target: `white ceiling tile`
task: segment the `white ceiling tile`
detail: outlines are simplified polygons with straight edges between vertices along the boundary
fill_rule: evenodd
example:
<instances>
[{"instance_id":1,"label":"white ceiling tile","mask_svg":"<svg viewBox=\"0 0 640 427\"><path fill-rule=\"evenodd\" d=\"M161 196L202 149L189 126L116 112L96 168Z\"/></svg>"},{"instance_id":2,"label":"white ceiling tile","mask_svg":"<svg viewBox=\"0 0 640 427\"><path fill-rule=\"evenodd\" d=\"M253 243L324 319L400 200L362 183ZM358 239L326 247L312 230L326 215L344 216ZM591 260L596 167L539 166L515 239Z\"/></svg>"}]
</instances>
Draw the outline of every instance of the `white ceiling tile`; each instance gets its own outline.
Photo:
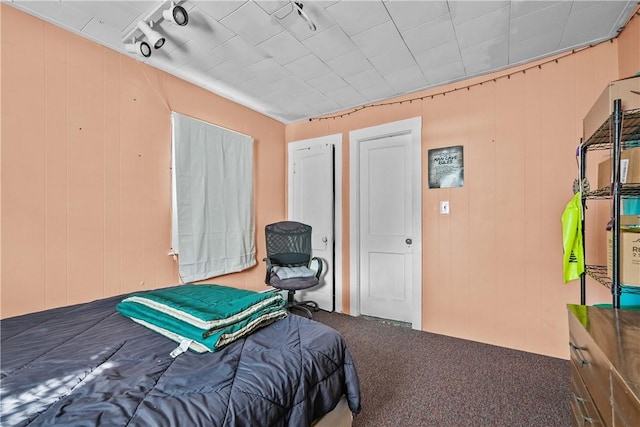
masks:
<instances>
[{"instance_id":1,"label":"white ceiling tile","mask_svg":"<svg viewBox=\"0 0 640 427\"><path fill-rule=\"evenodd\" d=\"M102 44L116 49L122 45L121 35L121 31L101 21L93 19L82 29L82 33L92 40L100 40Z\"/></svg>"},{"instance_id":2,"label":"white ceiling tile","mask_svg":"<svg viewBox=\"0 0 640 427\"><path fill-rule=\"evenodd\" d=\"M557 51L559 45L559 41L562 36L561 32L556 31L554 32L541 33L538 37L529 38L518 42L511 42L509 45L509 59L510 63L515 64L537 58L547 56L551 53Z\"/></svg>"},{"instance_id":3,"label":"white ceiling tile","mask_svg":"<svg viewBox=\"0 0 640 427\"><path fill-rule=\"evenodd\" d=\"M423 25L420 25L402 34L406 44L414 53L418 53L452 41L456 40L456 36L453 25L448 14L443 16Z\"/></svg>"},{"instance_id":4,"label":"white ceiling tile","mask_svg":"<svg viewBox=\"0 0 640 427\"><path fill-rule=\"evenodd\" d=\"M527 14L511 19L510 38L510 43L518 43L528 39L535 38L549 33L562 34L571 10L571 3L567 2L555 2L549 7L537 9ZM554 49L559 45L560 38L558 38L558 42Z\"/></svg>"},{"instance_id":5,"label":"white ceiling tile","mask_svg":"<svg viewBox=\"0 0 640 427\"><path fill-rule=\"evenodd\" d=\"M250 73L251 77L260 77L266 84L282 79L291 75L291 72L281 65L272 59L268 58L246 67L247 72Z\"/></svg>"},{"instance_id":6,"label":"white ceiling tile","mask_svg":"<svg viewBox=\"0 0 640 427\"><path fill-rule=\"evenodd\" d=\"M277 90L277 92L281 93L294 94L300 92L306 92L312 89L311 87L298 76L290 76L275 82L272 84Z\"/></svg>"},{"instance_id":7,"label":"white ceiling tile","mask_svg":"<svg viewBox=\"0 0 640 427\"><path fill-rule=\"evenodd\" d=\"M326 94L328 97L343 108L349 108L349 107L361 105L367 102L367 99L362 95L358 91L352 87L344 87L346 88L341 88Z\"/></svg>"},{"instance_id":8,"label":"white ceiling tile","mask_svg":"<svg viewBox=\"0 0 640 427\"><path fill-rule=\"evenodd\" d=\"M327 64L332 70L342 77L346 77L364 71L372 66L363 53L359 51L353 51L346 54L328 61Z\"/></svg>"},{"instance_id":9,"label":"white ceiling tile","mask_svg":"<svg viewBox=\"0 0 640 427\"><path fill-rule=\"evenodd\" d=\"M359 92L371 102L374 102L390 98L399 94L392 86L388 84L381 83L376 85L362 89L359 89Z\"/></svg>"},{"instance_id":10,"label":"white ceiling tile","mask_svg":"<svg viewBox=\"0 0 640 427\"><path fill-rule=\"evenodd\" d=\"M301 42L323 61L327 61L331 59L349 52L355 50L356 47L349 37L343 32L341 28L337 26L333 26L327 30L317 33Z\"/></svg>"},{"instance_id":11,"label":"white ceiling tile","mask_svg":"<svg viewBox=\"0 0 640 427\"><path fill-rule=\"evenodd\" d=\"M150 64L159 64L170 69L174 70L182 68L184 70L199 69L206 70L222 63L227 59L216 55L211 52L201 49L197 42L189 41L179 48L169 51L163 48L159 49L154 49L151 56L148 60ZM183 68L186 64L192 65L191 67Z\"/></svg>"},{"instance_id":12,"label":"white ceiling tile","mask_svg":"<svg viewBox=\"0 0 640 427\"><path fill-rule=\"evenodd\" d=\"M512 20L520 17L534 13L540 12L541 10L562 5L563 4L567 7L571 8L574 0L547 1L545 0L538 1L511 1L511 9L510 16Z\"/></svg>"},{"instance_id":13,"label":"white ceiling tile","mask_svg":"<svg viewBox=\"0 0 640 427\"><path fill-rule=\"evenodd\" d=\"M434 66L428 69L423 69L425 76L431 85L439 85L444 84L462 79L466 77L465 71L462 62L461 61L439 66Z\"/></svg>"},{"instance_id":14,"label":"white ceiling tile","mask_svg":"<svg viewBox=\"0 0 640 427\"><path fill-rule=\"evenodd\" d=\"M389 51L368 59L371 63L380 73L385 74L400 69L404 69L417 64L410 52L403 45L402 48Z\"/></svg>"},{"instance_id":15,"label":"white ceiling tile","mask_svg":"<svg viewBox=\"0 0 640 427\"><path fill-rule=\"evenodd\" d=\"M335 26L335 22L328 15L325 10L319 2L307 2L303 3L303 10L307 15L315 26L316 30L312 30L309 25L297 12L289 1L286 5L271 14L272 20L295 36L298 40L302 41L312 36L318 32L324 31L331 27Z\"/></svg>"},{"instance_id":16,"label":"white ceiling tile","mask_svg":"<svg viewBox=\"0 0 640 427\"><path fill-rule=\"evenodd\" d=\"M391 19L386 9L380 1L342 1L330 6L326 10L332 17L343 29L350 37L372 27L379 25Z\"/></svg>"},{"instance_id":17,"label":"white ceiling tile","mask_svg":"<svg viewBox=\"0 0 640 427\"><path fill-rule=\"evenodd\" d=\"M238 36L237 36L216 47L210 51L212 54L231 62L241 67L246 67L265 58L267 56L259 50L248 44L245 40Z\"/></svg>"},{"instance_id":18,"label":"white ceiling tile","mask_svg":"<svg viewBox=\"0 0 640 427\"><path fill-rule=\"evenodd\" d=\"M494 69L500 69L508 66L508 36L501 36L494 39L478 44L471 48L461 50L461 55L466 73L468 75L474 75Z\"/></svg>"},{"instance_id":19,"label":"white ceiling tile","mask_svg":"<svg viewBox=\"0 0 640 427\"><path fill-rule=\"evenodd\" d=\"M387 21L381 24L363 31L351 37L353 41L364 54L368 57L377 55L384 52L405 47L404 42L392 21Z\"/></svg>"},{"instance_id":20,"label":"white ceiling tile","mask_svg":"<svg viewBox=\"0 0 640 427\"><path fill-rule=\"evenodd\" d=\"M467 20L462 23L454 25L460 48L463 49L494 39L497 37L507 35L509 31L509 7L507 6L492 11L477 18Z\"/></svg>"},{"instance_id":21,"label":"white ceiling tile","mask_svg":"<svg viewBox=\"0 0 640 427\"><path fill-rule=\"evenodd\" d=\"M494 11L509 6L510 1L482 1L472 0L460 1L457 0L448 2L451 16L453 21L456 26L470 20L476 19Z\"/></svg>"},{"instance_id":22,"label":"white ceiling tile","mask_svg":"<svg viewBox=\"0 0 640 427\"><path fill-rule=\"evenodd\" d=\"M69 7L77 10L91 16L100 17L98 20L119 30L123 31L128 28L131 24L136 22L144 17L137 8L132 7L126 2L119 2L115 8L113 2L103 1L71 1L66 3ZM148 2L149 10L153 9L156 2Z\"/></svg>"},{"instance_id":23,"label":"white ceiling tile","mask_svg":"<svg viewBox=\"0 0 640 427\"><path fill-rule=\"evenodd\" d=\"M126 52L122 40L133 31L138 20L159 17L167 0L132 1L90 0L39 1L13 0L3 2L3 6L17 8L129 56L177 76L282 121L327 114L371 102L383 96L408 93L492 71L615 37L620 26L624 25L637 7L636 0L614 1L547 0L477 1L440 0L422 1L388 0L349 1L302 1L303 9L318 28L313 32L288 0L215 1L207 0L184 0L179 3L189 11L190 21L185 28L160 19L155 28L166 37L165 45L146 59Z\"/></svg>"},{"instance_id":24,"label":"white ceiling tile","mask_svg":"<svg viewBox=\"0 0 640 427\"><path fill-rule=\"evenodd\" d=\"M306 91L301 91L294 94L293 97L300 102L301 102L308 106L311 106L317 103L326 101L326 95L314 89L310 89Z\"/></svg>"},{"instance_id":25,"label":"white ceiling tile","mask_svg":"<svg viewBox=\"0 0 640 427\"><path fill-rule=\"evenodd\" d=\"M461 61L460 51L457 43L453 41L416 54L415 58L418 64L423 71L430 68L434 68L448 64L455 63Z\"/></svg>"},{"instance_id":26,"label":"white ceiling tile","mask_svg":"<svg viewBox=\"0 0 640 427\"><path fill-rule=\"evenodd\" d=\"M284 31L257 45L257 48L261 49L274 59L276 61L282 65L286 64L303 57L311 53L309 49L291 34L287 31Z\"/></svg>"},{"instance_id":27,"label":"white ceiling tile","mask_svg":"<svg viewBox=\"0 0 640 427\"><path fill-rule=\"evenodd\" d=\"M247 2L220 21L223 25L243 38L250 44L256 45L281 32L282 28L276 23L272 21L270 16L254 2Z\"/></svg>"},{"instance_id":28,"label":"white ceiling tile","mask_svg":"<svg viewBox=\"0 0 640 427\"><path fill-rule=\"evenodd\" d=\"M382 76L375 70L370 69L363 72L345 78L350 85L354 88L359 91L363 89L370 88L375 86L387 84Z\"/></svg>"},{"instance_id":29,"label":"white ceiling tile","mask_svg":"<svg viewBox=\"0 0 640 427\"><path fill-rule=\"evenodd\" d=\"M610 2L617 5L617 8L609 7L608 2L583 2L587 5L582 5L579 9L573 10L567 22L566 30L561 43L561 48L569 48L583 45L586 38L594 40L601 40L609 37L609 34L616 31L620 23L620 16L625 8L629 6L626 2Z\"/></svg>"},{"instance_id":30,"label":"white ceiling tile","mask_svg":"<svg viewBox=\"0 0 640 427\"><path fill-rule=\"evenodd\" d=\"M410 5L407 5L407 0L401 0L399 1L388 1L384 3L399 31L404 32L410 29L428 22L430 22L439 17L449 13L449 8L446 0L412 1Z\"/></svg>"},{"instance_id":31,"label":"white ceiling tile","mask_svg":"<svg viewBox=\"0 0 640 427\"><path fill-rule=\"evenodd\" d=\"M427 87L428 83L419 67L415 65L407 68L394 71L383 75L386 81L399 93L410 92Z\"/></svg>"},{"instance_id":32,"label":"white ceiling tile","mask_svg":"<svg viewBox=\"0 0 640 427\"><path fill-rule=\"evenodd\" d=\"M306 80L314 78L330 72L329 68L315 56L311 54L285 65L286 68L296 75Z\"/></svg>"},{"instance_id":33,"label":"white ceiling tile","mask_svg":"<svg viewBox=\"0 0 640 427\"><path fill-rule=\"evenodd\" d=\"M268 14L270 15L281 9L286 6L290 5L290 1L286 0L282 0L276 1L270 0L272 1L265 1L255 2L261 8Z\"/></svg>"},{"instance_id":34,"label":"white ceiling tile","mask_svg":"<svg viewBox=\"0 0 640 427\"><path fill-rule=\"evenodd\" d=\"M245 4L247 2L244 0L237 0L233 1L193 1L198 9L202 11L217 21L221 20L229 15Z\"/></svg>"},{"instance_id":35,"label":"white ceiling tile","mask_svg":"<svg viewBox=\"0 0 640 427\"><path fill-rule=\"evenodd\" d=\"M163 22L159 25L163 33L166 37L166 42L162 49L172 50L181 46L188 41L194 41L202 50L210 50L232 39L235 35L234 33L198 9L194 9L189 14L189 24L186 26L181 26L168 22Z\"/></svg>"},{"instance_id":36,"label":"white ceiling tile","mask_svg":"<svg viewBox=\"0 0 640 427\"><path fill-rule=\"evenodd\" d=\"M340 105L334 102L331 99L327 98L324 102L317 102L314 104L309 106L309 113L303 118L308 118L325 115L328 112L333 112L337 111L342 108Z\"/></svg>"},{"instance_id":37,"label":"white ceiling tile","mask_svg":"<svg viewBox=\"0 0 640 427\"><path fill-rule=\"evenodd\" d=\"M346 81L341 77L334 73L328 73L323 75L306 81L310 86L318 90L323 93L331 91L344 87L348 85Z\"/></svg>"}]
</instances>

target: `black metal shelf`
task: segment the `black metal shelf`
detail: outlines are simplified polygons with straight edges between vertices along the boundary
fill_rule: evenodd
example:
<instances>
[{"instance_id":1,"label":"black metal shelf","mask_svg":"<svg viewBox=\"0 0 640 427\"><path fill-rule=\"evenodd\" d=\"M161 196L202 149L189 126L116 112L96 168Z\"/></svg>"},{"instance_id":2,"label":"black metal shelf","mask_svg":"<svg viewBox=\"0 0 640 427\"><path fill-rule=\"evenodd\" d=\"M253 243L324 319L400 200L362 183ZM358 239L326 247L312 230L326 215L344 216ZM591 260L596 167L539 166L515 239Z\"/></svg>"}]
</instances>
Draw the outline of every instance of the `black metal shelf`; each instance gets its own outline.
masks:
<instances>
[{"instance_id":1,"label":"black metal shelf","mask_svg":"<svg viewBox=\"0 0 640 427\"><path fill-rule=\"evenodd\" d=\"M612 284L612 280L607 274L607 266L593 265L586 265L586 274L588 275L606 287L606 288L611 289Z\"/></svg>"},{"instance_id":2,"label":"black metal shelf","mask_svg":"<svg viewBox=\"0 0 640 427\"><path fill-rule=\"evenodd\" d=\"M640 141L640 109L622 111L622 127L620 135L620 149L623 150L632 146L637 146ZM582 145L588 150L601 150L609 149L613 148L614 116L613 112L596 131ZM637 142L634 144L628 144L632 142Z\"/></svg>"},{"instance_id":3,"label":"black metal shelf","mask_svg":"<svg viewBox=\"0 0 640 427\"><path fill-rule=\"evenodd\" d=\"M589 192L584 193L583 198L586 199L611 199L613 196L611 189L611 187L606 187L600 189ZM630 183L628 184L621 184L620 191L620 195L624 197L640 197L640 183Z\"/></svg>"},{"instance_id":4,"label":"black metal shelf","mask_svg":"<svg viewBox=\"0 0 640 427\"><path fill-rule=\"evenodd\" d=\"M613 224L612 247L612 265L614 266L611 278L607 274L607 267L589 265L585 266L585 274L581 274L581 305L586 304L586 276L588 275L611 290L614 308L620 308L620 298L621 288L619 267L620 263L620 228L621 202L623 198L640 196L640 184L620 184L620 154L625 149L640 146L640 109L622 110L622 104L621 99L615 99L613 103L613 111L600 127L588 138L581 142L579 151L580 159L580 182L586 179L586 155L588 151L597 150L612 150L612 186L581 194L583 209L587 209L585 202L589 199L607 199L611 200ZM582 238L585 243L585 220L583 216L582 221Z\"/></svg>"},{"instance_id":5,"label":"black metal shelf","mask_svg":"<svg viewBox=\"0 0 640 427\"><path fill-rule=\"evenodd\" d=\"M604 286L608 289L611 289L612 283L612 279L608 276L607 271L607 266L593 265L585 265L586 271L585 269L586 274L594 279ZM631 286L627 285L625 289L626 293L637 295L640 295L640 286Z\"/></svg>"}]
</instances>

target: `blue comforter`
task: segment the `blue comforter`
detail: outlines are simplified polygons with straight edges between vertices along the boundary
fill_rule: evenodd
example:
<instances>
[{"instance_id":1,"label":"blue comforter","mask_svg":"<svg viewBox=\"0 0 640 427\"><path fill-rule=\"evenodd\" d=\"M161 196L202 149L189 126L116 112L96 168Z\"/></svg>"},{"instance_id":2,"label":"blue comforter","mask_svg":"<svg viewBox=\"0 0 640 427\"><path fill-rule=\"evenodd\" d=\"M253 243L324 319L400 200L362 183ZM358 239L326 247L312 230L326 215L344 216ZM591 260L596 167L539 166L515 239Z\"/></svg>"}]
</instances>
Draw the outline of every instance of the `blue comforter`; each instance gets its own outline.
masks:
<instances>
[{"instance_id":1,"label":"blue comforter","mask_svg":"<svg viewBox=\"0 0 640 427\"><path fill-rule=\"evenodd\" d=\"M360 412L360 392L356 370L342 335L331 328L303 317L290 315L214 352L200 354L187 352L174 359L169 354L176 344L167 338L133 322L115 311L121 296L74 306L60 308L1 320L1 358L0 389L2 425L146 426L308 426L311 422L333 409L343 395L347 396L350 409L355 413Z\"/></svg>"}]
</instances>

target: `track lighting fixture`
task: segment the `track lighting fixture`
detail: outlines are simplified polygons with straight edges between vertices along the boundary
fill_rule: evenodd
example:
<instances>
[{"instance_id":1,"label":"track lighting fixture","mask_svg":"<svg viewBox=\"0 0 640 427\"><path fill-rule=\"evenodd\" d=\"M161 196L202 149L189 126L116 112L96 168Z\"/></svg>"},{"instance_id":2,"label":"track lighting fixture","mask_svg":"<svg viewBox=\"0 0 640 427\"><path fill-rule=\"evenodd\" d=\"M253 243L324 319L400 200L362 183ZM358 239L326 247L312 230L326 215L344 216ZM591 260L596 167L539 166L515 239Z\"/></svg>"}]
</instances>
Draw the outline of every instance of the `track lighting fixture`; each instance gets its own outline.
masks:
<instances>
[{"instance_id":1,"label":"track lighting fixture","mask_svg":"<svg viewBox=\"0 0 640 427\"><path fill-rule=\"evenodd\" d=\"M132 43L125 44L125 50L128 52L137 54L146 57L151 57L151 48L147 42L143 41L137 41L133 40Z\"/></svg>"},{"instance_id":2,"label":"track lighting fixture","mask_svg":"<svg viewBox=\"0 0 640 427\"><path fill-rule=\"evenodd\" d=\"M173 0L170 7L167 10L163 11L163 16L165 20L173 22L180 26L184 26L188 24L189 18L187 12L184 7L175 4Z\"/></svg>"},{"instance_id":3,"label":"track lighting fixture","mask_svg":"<svg viewBox=\"0 0 640 427\"><path fill-rule=\"evenodd\" d=\"M151 45L156 49L158 49L164 45L165 39L161 34L156 31L152 29L153 21L150 21L150 25L143 21L139 21L137 25L138 29L144 34Z\"/></svg>"},{"instance_id":4,"label":"track lighting fixture","mask_svg":"<svg viewBox=\"0 0 640 427\"><path fill-rule=\"evenodd\" d=\"M316 27L312 20L309 17L303 10L304 5L300 2L291 1L294 8L297 12L299 16L300 16L306 21L308 25L310 30L315 31L316 31Z\"/></svg>"}]
</instances>

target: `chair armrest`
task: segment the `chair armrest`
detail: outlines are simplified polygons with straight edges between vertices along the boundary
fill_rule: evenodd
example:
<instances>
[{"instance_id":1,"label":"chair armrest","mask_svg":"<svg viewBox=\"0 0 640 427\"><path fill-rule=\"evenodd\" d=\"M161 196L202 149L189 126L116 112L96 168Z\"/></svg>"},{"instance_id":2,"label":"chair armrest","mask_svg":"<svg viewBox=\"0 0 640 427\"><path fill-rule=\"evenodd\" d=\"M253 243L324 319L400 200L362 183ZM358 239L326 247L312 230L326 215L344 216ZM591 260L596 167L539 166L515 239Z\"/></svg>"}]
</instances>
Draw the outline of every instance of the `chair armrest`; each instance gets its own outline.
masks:
<instances>
[{"instance_id":1,"label":"chair armrest","mask_svg":"<svg viewBox=\"0 0 640 427\"><path fill-rule=\"evenodd\" d=\"M311 270L315 270L314 265L313 267L314 261L317 266L317 270L315 274L316 279L320 279L320 276L323 270L323 264L321 259L317 257L313 257L309 263L309 267Z\"/></svg>"},{"instance_id":2,"label":"chair armrest","mask_svg":"<svg viewBox=\"0 0 640 427\"><path fill-rule=\"evenodd\" d=\"M270 285L270 280L272 272L273 266L271 263L269 258L265 258L262 260L266 262L266 269L265 284Z\"/></svg>"}]
</instances>

